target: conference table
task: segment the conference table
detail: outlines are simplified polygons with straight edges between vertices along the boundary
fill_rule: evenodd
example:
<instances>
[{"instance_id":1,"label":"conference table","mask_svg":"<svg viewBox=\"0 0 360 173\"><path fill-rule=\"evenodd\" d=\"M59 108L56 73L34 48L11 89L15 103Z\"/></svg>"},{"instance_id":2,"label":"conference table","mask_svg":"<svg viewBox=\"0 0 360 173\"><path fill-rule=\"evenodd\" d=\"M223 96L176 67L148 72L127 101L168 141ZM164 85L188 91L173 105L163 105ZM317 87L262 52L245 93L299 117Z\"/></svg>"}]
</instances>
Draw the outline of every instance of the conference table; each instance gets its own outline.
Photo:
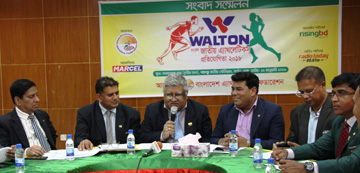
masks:
<instances>
[{"instance_id":1,"label":"conference table","mask_svg":"<svg viewBox=\"0 0 360 173\"><path fill-rule=\"evenodd\" d=\"M205 158L187 158L171 157L171 150L164 150L160 153L150 155L142 158L139 168L139 173L157 172L192 172L205 173L209 172L230 173L247 172L245 173L260 172L265 172L265 166L261 169L257 169L253 168L252 159L248 156L252 155L252 148L246 148L239 151L237 157L230 157L229 154L219 153L210 153L209 157ZM61 160L26 160L25 163L26 172L97 172L101 171L109 173L112 172L135 172L141 156L148 150L142 150L137 152L133 155L127 155L127 153L98 153L97 155L90 157L77 158L73 161ZM14 162L5 162L11 166L5 168L1 168L0 172L15 172L15 167ZM263 163L268 163L265 159Z\"/></svg>"}]
</instances>

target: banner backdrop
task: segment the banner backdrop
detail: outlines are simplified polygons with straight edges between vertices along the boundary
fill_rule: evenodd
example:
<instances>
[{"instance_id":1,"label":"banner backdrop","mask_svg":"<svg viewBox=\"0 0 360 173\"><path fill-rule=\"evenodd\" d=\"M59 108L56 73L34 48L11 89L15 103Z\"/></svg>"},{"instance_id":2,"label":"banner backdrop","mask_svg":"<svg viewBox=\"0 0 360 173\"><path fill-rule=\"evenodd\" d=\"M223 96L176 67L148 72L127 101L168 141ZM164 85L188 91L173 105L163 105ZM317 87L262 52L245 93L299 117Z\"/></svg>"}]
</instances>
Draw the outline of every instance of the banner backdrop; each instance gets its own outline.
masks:
<instances>
[{"instance_id":1,"label":"banner backdrop","mask_svg":"<svg viewBox=\"0 0 360 173\"><path fill-rule=\"evenodd\" d=\"M162 85L166 76L171 73L181 73L188 81L190 91L188 95L229 95L231 90L231 75L240 71L250 71L257 74L260 79L259 94L270 94L293 93L297 90L295 76L303 67L311 65L321 67L325 72L327 89L331 88L330 81L341 72L341 40L340 36L341 30L341 0L315 0L309 1L265 0L215 1L158 1L138 2L134 1L108 2L99 2L100 12L101 54L102 75L114 77L119 83L120 97L139 97L162 96Z\"/></svg>"}]
</instances>

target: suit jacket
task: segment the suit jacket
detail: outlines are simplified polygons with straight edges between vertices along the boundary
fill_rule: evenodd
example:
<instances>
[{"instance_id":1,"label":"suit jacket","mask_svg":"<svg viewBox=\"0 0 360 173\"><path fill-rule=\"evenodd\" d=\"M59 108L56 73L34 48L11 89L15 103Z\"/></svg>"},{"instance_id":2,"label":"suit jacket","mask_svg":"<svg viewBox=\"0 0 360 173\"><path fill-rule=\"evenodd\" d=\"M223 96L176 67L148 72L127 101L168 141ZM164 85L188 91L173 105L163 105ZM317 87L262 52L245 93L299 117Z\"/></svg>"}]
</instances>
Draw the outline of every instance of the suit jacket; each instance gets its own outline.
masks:
<instances>
[{"instance_id":1,"label":"suit jacket","mask_svg":"<svg viewBox=\"0 0 360 173\"><path fill-rule=\"evenodd\" d=\"M345 120L344 116L338 116L333 122L331 130L316 141L312 144L308 144L297 147L291 148L294 152L296 160L313 159L320 160L317 161L319 172L360 172L360 135L357 126L358 122L356 122L349 133L349 137L345 144L344 148L341 154L341 158L337 159L336 158L337 151L340 134L343 127Z\"/></svg>"},{"instance_id":2,"label":"suit jacket","mask_svg":"<svg viewBox=\"0 0 360 173\"><path fill-rule=\"evenodd\" d=\"M19 143L21 143L23 148L27 148L30 147L24 128L18 115L17 114L16 110L14 109L13 111L6 114L2 116L0 116L0 144L3 146L8 146L15 145ZM45 111L39 110L35 110L34 114L38 120L40 125L43 130L45 134L49 144L52 150L56 150L56 139L57 137L55 128L53 126L49 116Z\"/></svg>"},{"instance_id":3,"label":"suit jacket","mask_svg":"<svg viewBox=\"0 0 360 173\"><path fill-rule=\"evenodd\" d=\"M284 120L282 110L280 106L265 100L261 98L258 98L257 105L253 113L250 134L250 146L253 146L255 143L255 138L260 138L263 148L268 149L272 149L272 144L284 140ZM225 134L232 130L236 129L239 111L234 107L234 103L229 103L229 104L222 106L218 116L215 128L211 136L211 144L218 144L218 141L223 138Z\"/></svg>"},{"instance_id":4,"label":"suit jacket","mask_svg":"<svg viewBox=\"0 0 360 173\"><path fill-rule=\"evenodd\" d=\"M76 129L75 134L75 146L78 146L82 140L87 139L91 141L94 146L100 145L102 143L106 143L107 141L106 129L104 119L98 101L95 101L94 103L87 105L83 107L78 110L77 119ZM140 123L140 116L139 111L129 106L119 103L116 109L115 127L116 135L116 143L126 143L127 141L128 129L132 129L135 137L135 141L138 142Z\"/></svg>"},{"instance_id":5,"label":"suit jacket","mask_svg":"<svg viewBox=\"0 0 360 173\"><path fill-rule=\"evenodd\" d=\"M300 145L307 144L308 136L308 126L309 122L310 112L309 113L310 106L305 103L303 103L292 110L290 114L291 125L290 128L290 132L288 136L287 141L291 141L296 143ZM315 139L316 140L330 130L333 121L337 116L334 112L333 110L331 98L328 96L325 101L321 109L316 130L316 134Z\"/></svg>"},{"instance_id":6,"label":"suit jacket","mask_svg":"<svg viewBox=\"0 0 360 173\"><path fill-rule=\"evenodd\" d=\"M187 106L186 110L184 128L185 128L184 135L190 134L196 134L197 131L203 137L198 141L203 142L210 142L210 137L212 130L212 124L209 115L207 106L195 101L188 99L187 102ZM144 119L141 125L141 142L147 143L155 141L160 141L161 132L162 132L164 124L169 120L168 111L164 106L164 101L163 100L147 105Z\"/></svg>"}]
</instances>

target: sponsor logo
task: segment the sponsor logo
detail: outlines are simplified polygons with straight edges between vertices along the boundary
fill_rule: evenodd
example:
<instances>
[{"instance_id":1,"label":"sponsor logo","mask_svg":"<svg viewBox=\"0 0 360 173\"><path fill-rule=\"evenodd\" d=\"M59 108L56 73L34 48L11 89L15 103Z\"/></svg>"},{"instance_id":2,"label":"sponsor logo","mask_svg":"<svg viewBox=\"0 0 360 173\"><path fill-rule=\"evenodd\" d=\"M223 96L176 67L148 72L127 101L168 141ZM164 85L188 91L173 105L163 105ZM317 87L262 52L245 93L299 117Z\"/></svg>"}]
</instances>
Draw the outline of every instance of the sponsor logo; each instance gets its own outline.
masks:
<instances>
[{"instance_id":1,"label":"sponsor logo","mask_svg":"<svg viewBox=\"0 0 360 173\"><path fill-rule=\"evenodd\" d=\"M300 32L300 37L314 37L323 38L327 38L328 36L328 30L323 31L321 30L317 31L311 32L310 31L304 32Z\"/></svg>"},{"instance_id":2,"label":"sponsor logo","mask_svg":"<svg viewBox=\"0 0 360 173\"><path fill-rule=\"evenodd\" d=\"M188 88L190 91L194 86L194 82L190 79L187 80Z\"/></svg>"},{"instance_id":3,"label":"sponsor logo","mask_svg":"<svg viewBox=\"0 0 360 173\"><path fill-rule=\"evenodd\" d=\"M235 16L228 16L223 20L220 16L216 17L214 21L211 21L211 19L207 17L203 18L204 22L205 22L209 29L212 33L216 33L217 29L217 26L221 31L222 33L226 33L228 31L228 27L232 22Z\"/></svg>"},{"instance_id":4,"label":"sponsor logo","mask_svg":"<svg viewBox=\"0 0 360 173\"><path fill-rule=\"evenodd\" d=\"M135 65L131 66L113 66L112 68L112 72L142 72L143 70L143 66L141 65Z\"/></svg>"},{"instance_id":5,"label":"sponsor logo","mask_svg":"<svg viewBox=\"0 0 360 173\"><path fill-rule=\"evenodd\" d=\"M228 35L225 33L229 30L228 26L229 27L233 20L234 20L235 16L228 16L223 20L220 16L216 17L214 21L207 17L202 18L211 32L211 33L215 34L218 30L218 27L222 33L220 34L222 35L203 36L199 36L189 37L192 46L214 46L233 45L241 45L246 44L247 46L250 42L250 37L247 33L247 35Z\"/></svg>"},{"instance_id":6,"label":"sponsor logo","mask_svg":"<svg viewBox=\"0 0 360 173\"><path fill-rule=\"evenodd\" d=\"M133 34L129 33L121 33L116 40L115 46L119 53L126 56L131 55L136 52L138 45L137 39L136 38Z\"/></svg>"}]
</instances>

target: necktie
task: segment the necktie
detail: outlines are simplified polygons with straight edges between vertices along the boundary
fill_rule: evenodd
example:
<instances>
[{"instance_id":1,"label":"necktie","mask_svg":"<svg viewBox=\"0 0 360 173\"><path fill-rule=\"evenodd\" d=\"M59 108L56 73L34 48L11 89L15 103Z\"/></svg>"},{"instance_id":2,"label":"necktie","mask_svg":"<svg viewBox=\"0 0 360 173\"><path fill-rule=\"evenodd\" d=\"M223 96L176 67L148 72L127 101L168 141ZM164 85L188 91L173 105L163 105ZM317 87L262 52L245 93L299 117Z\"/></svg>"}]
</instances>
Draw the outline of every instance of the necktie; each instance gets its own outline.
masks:
<instances>
[{"instance_id":1,"label":"necktie","mask_svg":"<svg viewBox=\"0 0 360 173\"><path fill-rule=\"evenodd\" d=\"M112 128L111 117L110 119L111 113L111 111L107 111L106 113L107 117L106 122L106 126L107 142L108 144L112 144L113 142Z\"/></svg>"},{"instance_id":2,"label":"necktie","mask_svg":"<svg viewBox=\"0 0 360 173\"><path fill-rule=\"evenodd\" d=\"M181 126L179 118L180 116L181 111L179 111L178 113L177 111L175 122L175 141L178 142L178 139L184 136L182 126Z\"/></svg>"},{"instance_id":3,"label":"necktie","mask_svg":"<svg viewBox=\"0 0 360 173\"><path fill-rule=\"evenodd\" d=\"M39 141L41 146L47 151L47 152L51 150L51 148L43 133L41 131L36 122L34 115L29 115L29 119L31 120L32 126L34 130L35 134Z\"/></svg>"},{"instance_id":4,"label":"necktie","mask_svg":"<svg viewBox=\"0 0 360 173\"><path fill-rule=\"evenodd\" d=\"M340 158L341 156L341 154L345 144L348 137L349 130L349 126L347 122L345 121L343 128L340 135L338 146L337 154L337 158Z\"/></svg>"}]
</instances>

